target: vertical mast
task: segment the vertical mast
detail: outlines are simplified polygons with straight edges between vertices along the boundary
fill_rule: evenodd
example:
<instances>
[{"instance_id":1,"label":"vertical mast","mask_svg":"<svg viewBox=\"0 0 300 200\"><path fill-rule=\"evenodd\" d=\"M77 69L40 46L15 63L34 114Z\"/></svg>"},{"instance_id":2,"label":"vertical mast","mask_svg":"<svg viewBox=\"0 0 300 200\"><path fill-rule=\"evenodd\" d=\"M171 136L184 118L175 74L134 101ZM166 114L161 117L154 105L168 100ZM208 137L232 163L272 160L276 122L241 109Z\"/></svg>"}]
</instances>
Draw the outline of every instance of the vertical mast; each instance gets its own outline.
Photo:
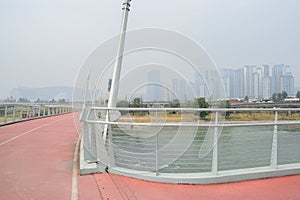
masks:
<instances>
[{"instance_id":1,"label":"vertical mast","mask_svg":"<svg viewBox=\"0 0 300 200\"><path fill-rule=\"evenodd\" d=\"M116 107L117 100L119 88L119 84L123 57L125 42L126 32L128 19L128 15L130 10L130 4L131 0L124 0L123 6L122 11L123 9L121 29L117 54L116 61L113 74L111 89L109 98L108 103L108 109L111 108ZM106 124L105 123L103 137L103 138L105 142L106 138L108 130L108 125ZM106 123L110 121L109 116L109 111L107 111L106 119Z\"/></svg>"},{"instance_id":2,"label":"vertical mast","mask_svg":"<svg viewBox=\"0 0 300 200\"><path fill-rule=\"evenodd\" d=\"M123 12L121 28L121 32L119 42L117 54L117 59L115 65L113 74L112 83L109 100L108 104L108 108L116 107L117 99L119 88L119 83L121 71L125 42L126 32L128 19L128 15L130 10L130 4L131 0L125 0L123 4L123 9L122 7Z\"/></svg>"}]
</instances>

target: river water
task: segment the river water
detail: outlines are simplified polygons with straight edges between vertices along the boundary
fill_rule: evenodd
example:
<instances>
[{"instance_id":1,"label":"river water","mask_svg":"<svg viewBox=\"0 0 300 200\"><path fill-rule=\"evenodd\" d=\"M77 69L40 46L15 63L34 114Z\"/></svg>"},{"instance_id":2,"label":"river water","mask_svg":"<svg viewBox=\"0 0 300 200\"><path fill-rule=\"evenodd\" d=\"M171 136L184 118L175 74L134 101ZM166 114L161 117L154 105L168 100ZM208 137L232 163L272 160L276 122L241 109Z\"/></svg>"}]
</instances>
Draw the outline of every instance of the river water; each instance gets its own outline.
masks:
<instances>
[{"instance_id":1,"label":"river water","mask_svg":"<svg viewBox=\"0 0 300 200\"><path fill-rule=\"evenodd\" d=\"M114 156L115 166L144 171L156 171L168 173L188 173L211 172L213 148L215 144L213 141L213 131L206 128L187 128L183 129L171 127L163 127L156 129L152 127L116 127L112 129L113 152ZM267 127L239 127L219 129L218 142L218 171L269 166L271 161L273 136L274 126ZM278 165L296 163L300 163L300 126L278 126Z\"/></svg>"}]
</instances>

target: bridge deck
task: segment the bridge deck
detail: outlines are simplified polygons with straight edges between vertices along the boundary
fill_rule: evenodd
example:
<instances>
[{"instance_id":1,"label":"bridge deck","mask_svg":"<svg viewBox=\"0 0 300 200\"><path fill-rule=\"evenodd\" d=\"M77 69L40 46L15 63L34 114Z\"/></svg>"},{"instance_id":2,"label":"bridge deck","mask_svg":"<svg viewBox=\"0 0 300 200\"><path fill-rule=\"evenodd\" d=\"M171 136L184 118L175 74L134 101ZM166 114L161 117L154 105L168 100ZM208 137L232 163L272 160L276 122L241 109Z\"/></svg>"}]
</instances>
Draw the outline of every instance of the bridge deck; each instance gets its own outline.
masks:
<instances>
[{"instance_id":1,"label":"bridge deck","mask_svg":"<svg viewBox=\"0 0 300 200\"><path fill-rule=\"evenodd\" d=\"M78 176L78 185L72 189L72 181L76 184L76 178L72 177L74 150L76 145L77 137L76 129L73 121L72 114L64 115L46 118L0 127L0 199L41 199L45 200L50 199L72 199L72 191L74 195L78 187L78 198L83 200L98 199L141 199L145 200L150 199L300 199L300 175L235 183L214 185L178 185L153 183L111 174L101 174L82 176Z\"/></svg>"}]
</instances>

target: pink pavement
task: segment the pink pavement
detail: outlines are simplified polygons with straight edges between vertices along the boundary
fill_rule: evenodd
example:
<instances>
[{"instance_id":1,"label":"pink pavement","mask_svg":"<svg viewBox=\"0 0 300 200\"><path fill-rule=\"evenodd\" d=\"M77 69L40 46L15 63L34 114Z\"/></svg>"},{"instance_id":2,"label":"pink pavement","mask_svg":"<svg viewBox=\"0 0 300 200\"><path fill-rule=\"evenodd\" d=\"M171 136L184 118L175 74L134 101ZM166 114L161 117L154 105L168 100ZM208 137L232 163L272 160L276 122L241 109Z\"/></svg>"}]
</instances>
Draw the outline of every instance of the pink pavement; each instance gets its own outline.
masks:
<instances>
[{"instance_id":1,"label":"pink pavement","mask_svg":"<svg viewBox=\"0 0 300 200\"><path fill-rule=\"evenodd\" d=\"M46 118L0 127L0 200L28 199L47 200L67 200L72 199L72 169L74 152L78 135L77 134L72 114L64 115ZM104 173L100 174L82 176L78 176L78 198L84 200L106 200L139 199L144 200L175 199L226 199L268 199L277 200L281 199L288 200L300 199L300 175L225 184L209 185L179 185L156 183L144 181L117 175Z\"/></svg>"},{"instance_id":2,"label":"pink pavement","mask_svg":"<svg viewBox=\"0 0 300 200\"><path fill-rule=\"evenodd\" d=\"M34 120L1 127L0 128L0 200L29 199L50 200L57 199L71 199L72 167L74 151L74 147L77 139L77 135L71 114L67 114L58 116ZM8 141L17 136L21 136L11 141L3 144L3 142Z\"/></svg>"}]
</instances>

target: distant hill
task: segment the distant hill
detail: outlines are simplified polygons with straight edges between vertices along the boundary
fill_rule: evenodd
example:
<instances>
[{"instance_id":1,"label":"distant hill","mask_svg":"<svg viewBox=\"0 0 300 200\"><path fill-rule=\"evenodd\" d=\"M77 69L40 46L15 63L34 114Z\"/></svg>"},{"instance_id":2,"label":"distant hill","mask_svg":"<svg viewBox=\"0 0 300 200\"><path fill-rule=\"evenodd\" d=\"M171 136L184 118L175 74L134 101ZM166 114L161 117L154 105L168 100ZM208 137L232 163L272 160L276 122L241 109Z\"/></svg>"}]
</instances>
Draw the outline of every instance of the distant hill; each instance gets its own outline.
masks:
<instances>
[{"instance_id":1,"label":"distant hill","mask_svg":"<svg viewBox=\"0 0 300 200\"><path fill-rule=\"evenodd\" d=\"M39 99L44 100L50 100L54 99L56 100L61 99L72 100L73 87L51 87L35 88L31 88L21 87L19 88L15 88L10 91L10 95L14 97L16 99L22 98L26 98L30 100L35 100Z\"/></svg>"}]
</instances>

